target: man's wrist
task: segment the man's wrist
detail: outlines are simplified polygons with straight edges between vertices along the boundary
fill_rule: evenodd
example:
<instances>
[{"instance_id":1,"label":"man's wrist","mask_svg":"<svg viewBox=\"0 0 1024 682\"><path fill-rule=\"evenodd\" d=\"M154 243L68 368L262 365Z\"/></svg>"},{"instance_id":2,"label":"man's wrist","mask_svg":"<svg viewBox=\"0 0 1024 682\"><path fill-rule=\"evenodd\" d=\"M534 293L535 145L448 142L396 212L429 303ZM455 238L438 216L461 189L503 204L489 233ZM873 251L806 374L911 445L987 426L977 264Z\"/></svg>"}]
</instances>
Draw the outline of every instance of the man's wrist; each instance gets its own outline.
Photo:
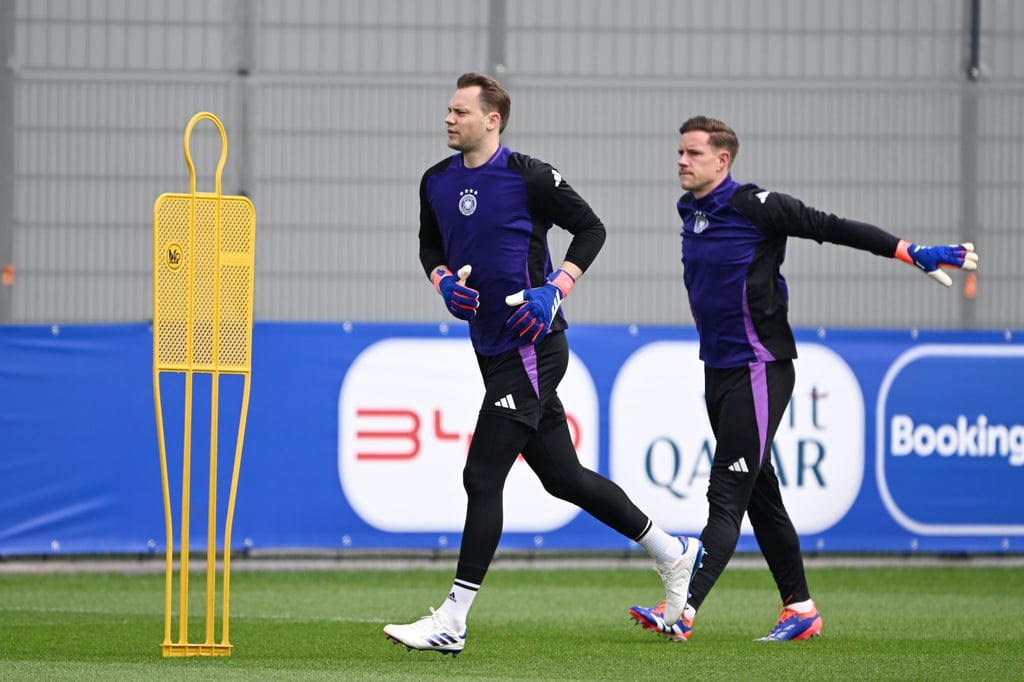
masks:
<instances>
[{"instance_id":1,"label":"man's wrist","mask_svg":"<svg viewBox=\"0 0 1024 682\"><path fill-rule=\"evenodd\" d=\"M898 243L894 257L895 258L909 264L914 264L914 260L908 251L913 244L905 240L901 239Z\"/></svg>"},{"instance_id":2,"label":"man's wrist","mask_svg":"<svg viewBox=\"0 0 1024 682\"><path fill-rule=\"evenodd\" d=\"M569 294L575 283L575 279L565 270L559 269L552 273L549 277L548 281L558 288L564 298Z\"/></svg>"}]
</instances>

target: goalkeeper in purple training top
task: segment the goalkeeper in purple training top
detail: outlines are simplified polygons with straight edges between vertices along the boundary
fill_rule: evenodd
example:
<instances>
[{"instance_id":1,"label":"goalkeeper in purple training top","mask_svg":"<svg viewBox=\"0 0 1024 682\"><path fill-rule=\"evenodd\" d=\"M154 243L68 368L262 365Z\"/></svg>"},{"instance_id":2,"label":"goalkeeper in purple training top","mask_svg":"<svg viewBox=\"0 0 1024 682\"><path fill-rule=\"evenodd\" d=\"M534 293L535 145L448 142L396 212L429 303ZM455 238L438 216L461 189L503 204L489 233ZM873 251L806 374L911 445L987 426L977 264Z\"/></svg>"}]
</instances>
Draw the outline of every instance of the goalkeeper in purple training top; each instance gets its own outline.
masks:
<instances>
[{"instance_id":1,"label":"goalkeeper in purple training top","mask_svg":"<svg viewBox=\"0 0 1024 682\"><path fill-rule=\"evenodd\" d=\"M762 641L805 640L820 633L823 623L809 592L797 534L785 507L770 455L772 441L794 390L796 346L788 320L788 287L780 271L788 236L848 246L912 264L946 287L953 281L941 268L977 269L977 256L971 243L931 247L909 243L876 226L817 211L793 197L734 181L729 171L740 146L735 132L723 122L702 116L689 119L679 128L678 173L683 194L677 204L682 223L682 259L685 285L699 337L701 358L705 366L705 395L707 411L716 441L708 487L709 517L700 537L707 551L702 570L695 576L682 618L674 618L663 605L650 608L635 606L629 612L638 623L672 641L688 640L696 613L735 551L743 517L746 512L782 599L781 617Z\"/></svg>"},{"instance_id":2,"label":"goalkeeper in purple training top","mask_svg":"<svg viewBox=\"0 0 1024 682\"><path fill-rule=\"evenodd\" d=\"M387 624L385 636L410 648L456 655L464 649L468 614L498 545L502 529L502 493L506 477L520 453L550 494L573 504L648 550L665 585L667 610L681 614L691 579L701 562L703 550L699 539L669 536L638 508L617 484L580 464L556 389L568 366L567 324L559 307L605 242L605 227L589 206L552 166L502 146L499 138L509 119L510 98L495 80L482 74L468 73L459 77L445 117L449 147L458 152L426 170L420 184L419 256L425 272L452 315L467 322L485 389L463 473L463 482L468 498L463 534L453 583L436 610L411 624ZM547 234L553 224L573 234L563 261L555 270L548 254Z\"/></svg>"}]
</instances>

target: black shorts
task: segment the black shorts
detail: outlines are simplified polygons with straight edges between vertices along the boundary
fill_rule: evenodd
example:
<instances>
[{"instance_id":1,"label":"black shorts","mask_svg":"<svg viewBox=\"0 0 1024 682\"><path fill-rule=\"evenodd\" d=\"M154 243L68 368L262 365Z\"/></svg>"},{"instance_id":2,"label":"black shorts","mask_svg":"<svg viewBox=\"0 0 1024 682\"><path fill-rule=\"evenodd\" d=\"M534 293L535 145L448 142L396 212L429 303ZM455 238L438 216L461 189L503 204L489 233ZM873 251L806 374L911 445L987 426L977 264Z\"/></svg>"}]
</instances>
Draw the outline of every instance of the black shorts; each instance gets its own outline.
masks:
<instances>
[{"instance_id":1,"label":"black shorts","mask_svg":"<svg viewBox=\"0 0 1024 682\"><path fill-rule=\"evenodd\" d=\"M565 419L564 409L557 395L557 388L567 369L569 354L568 342L563 331L550 332L543 341L535 345L527 345L496 356L476 355L485 387L485 393L480 410L481 414L492 414L522 422L536 430L543 419Z\"/></svg>"}]
</instances>

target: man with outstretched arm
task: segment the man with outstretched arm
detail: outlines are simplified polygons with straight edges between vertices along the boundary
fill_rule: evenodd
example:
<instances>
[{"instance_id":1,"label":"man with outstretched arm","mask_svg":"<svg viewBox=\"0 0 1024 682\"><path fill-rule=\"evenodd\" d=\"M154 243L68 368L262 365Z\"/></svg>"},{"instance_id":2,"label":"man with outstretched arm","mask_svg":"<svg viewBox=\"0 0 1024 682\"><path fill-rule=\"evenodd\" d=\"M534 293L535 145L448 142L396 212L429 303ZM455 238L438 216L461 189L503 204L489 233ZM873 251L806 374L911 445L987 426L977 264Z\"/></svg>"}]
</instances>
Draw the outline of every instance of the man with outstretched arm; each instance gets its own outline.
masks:
<instances>
[{"instance_id":1,"label":"man with outstretched arm","mask_svg":"<svg viewBox=\"0 0 1024 682\"><path fill-rule=\"evenodd\" d=\"M953 281L941 268L977 269L977 256L971 243L931 247L916 245L869 224L817 211L796 198L735 181L730 173L740 145L735 131L719 120L698 115L680 127L677 170L683 194L676 205L682 221L683 280L699 336L700 356L705 366L705 396L707 411L716 441L708 487L709 517L700 537L708 553L702 570L696 575L681 619L663 604L651 608L634 605L629 613L638 623L672 641L688 641L698 609L735 552L743 517L747 514L782 600L781 617L762 641L804 640L821 633L822 619L809 592L798 537L785 506L771 458L772 441L792 395L795 379L796 344L788 320L788 286L781 272L788 237L805 238L852 247L912 264L946 287Z\"/></svg>"}]
</instances>

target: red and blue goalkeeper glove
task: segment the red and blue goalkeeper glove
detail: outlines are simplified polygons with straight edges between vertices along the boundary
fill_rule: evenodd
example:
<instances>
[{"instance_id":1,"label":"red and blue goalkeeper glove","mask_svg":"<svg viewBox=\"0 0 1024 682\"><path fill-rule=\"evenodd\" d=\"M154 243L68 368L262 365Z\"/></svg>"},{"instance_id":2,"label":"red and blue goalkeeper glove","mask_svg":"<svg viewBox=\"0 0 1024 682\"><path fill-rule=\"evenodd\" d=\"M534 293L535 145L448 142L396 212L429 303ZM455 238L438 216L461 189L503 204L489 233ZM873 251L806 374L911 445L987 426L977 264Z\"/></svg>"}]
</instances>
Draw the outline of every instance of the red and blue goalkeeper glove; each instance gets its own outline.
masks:
<instances>
[{"instance_id":1,"label":"red and blue goalkeeper glove","mask_svg":"<svg viewBox=\"0 0 1024 682\"><path fill-rule=\"evenodd\" d=\"M928 247L916 245L901 239L894 256L898 259L917 266L929 276L945 286L951 286L953 280L940 268L956 268L972 271L977 269L978 256L972 243L966 243L953 245Z\"/></svg>"},{"instance_id":2,"label":"red and blue goalkeeper glove","mask_svg":"<svg viewBox=\"0 0 1024 682\"><path fill-rule=\"evenodd\" d=\"M537 288L527 289L506 297L506 305L511 306L519 306L507 320L506 327L535 344L543 339L562 302L574 286L575 280L569 273L559 269L549 275L545 284Z\"/></svg>"},{"instance_id":3,"label":"red and blue goalkeeper glove","mask_svg":"<svg viewBox=\"0 0 1024 682\"><path fill-rule=\"evenodd\" d=\"M470 265L465 265L459 270L457 276L444 266L436 268L431 278L435 288L442 297L450 313L457 318L464 320L470 320L475 316L479 306L479 291L465 285L472 269Z\"/></svg>"}]
</instances>

